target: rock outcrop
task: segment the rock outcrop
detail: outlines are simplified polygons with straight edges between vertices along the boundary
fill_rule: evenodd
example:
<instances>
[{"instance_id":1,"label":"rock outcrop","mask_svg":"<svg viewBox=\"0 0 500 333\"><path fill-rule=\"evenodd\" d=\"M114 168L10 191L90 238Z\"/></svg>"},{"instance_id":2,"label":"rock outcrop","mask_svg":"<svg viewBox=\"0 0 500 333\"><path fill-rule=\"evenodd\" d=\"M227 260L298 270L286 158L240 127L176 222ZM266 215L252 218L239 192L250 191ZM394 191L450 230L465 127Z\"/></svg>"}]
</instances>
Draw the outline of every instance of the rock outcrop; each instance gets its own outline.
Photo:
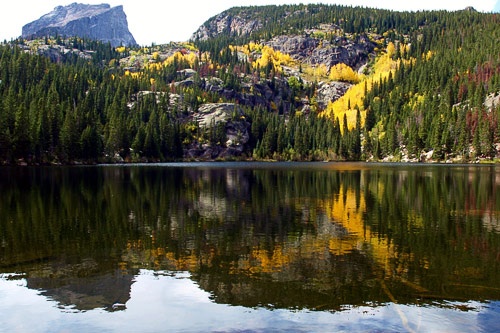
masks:
<instances>
[{"instance_id":1,"label":"rock outcrop","mask_svg":"<svg viewBox=\"0 0 500 333\"><path fill-rule=\"evenodd\" d=\"M200 147L193 146L185 151L185 155L190 159L198 159L207 160L220 158L225 159L239 158L245 150L245 148L250 139L250 124L245 118L243 110L237 104L229 103L210 103L201 105L194 117L200 128L208 128L216 126L220 124L224 125L225 136L227 141L219 145L204 144Z\"/></svg>"},{"instance_id":2,"label":"rock outcrop","mask_svg":"<svg viewBox=\"0 0 500 333\"><path fill-rule=\"evenodd\" d=\"M212 19L208 21L203 25L192 35L191 40L207 40L215 37L223 33L231 35L236 35L240 36L249 35L254 31L259 29L263 26L262 22L256 19L247 19L237 15L230 15L225 12L216 16Z\"/></svg>"},{"instance_id":3,"label":"rock outcrop","mask_svg":"<svg viewBox=\"0 0 500 333\"><path fill-rule=\"evenodd\" d=\"M337 100L344 95L347 91L352 85L352 84L344 82L338 82L335 81L331 82L319 82L317 90L317 101L319 109L323 110L327 107L329 102L333 102Z\"/></svg>"},{"instance_id":4,"label":"rock outcrop","mask_svg":"<svg viewBox=\"0 0 500 333\"><path fill-rule=\"evenodd\" d=\"M496 93L498 94L493 93L487 96L485 100L484 105L489 112L491 112L496 108L500 107L500 92Z\"/></svg>"},{"instance_id":5,"label":"rock outcrop","mask_svg":"<svg viewBox=\"0 0 500 333\"><path fill-rule=\"evenodd\" d=\"M51 36L73 36L90 38L106 42L110 42L112 46L117 46L122 45L131 46L138 45L128 28L127 18L122 6L110 7L110 4L92 5L74 3L67 6L58 6L51 12L41 17L37 20L27 24L22 29L22 34L23 38L27 38Z\"/></svg>"},{"instance_id":6,"label":"rock outcrop","mask_svg":"<svg viewBox=\"0 0 500 333\"><path fill-rule=\"evenodd\" d=\"M374 51L376 44L364 36L360 36L352 40L345 37L338 36L330 42L330 40L311 37L306 35L280 35L265 43L274 49L291 56L302 63L317 66L315 65L324 64L329 68L339 63L344 63L355 69L357 69L367 63L370 54Z\"/></svg>"}]
</instances>

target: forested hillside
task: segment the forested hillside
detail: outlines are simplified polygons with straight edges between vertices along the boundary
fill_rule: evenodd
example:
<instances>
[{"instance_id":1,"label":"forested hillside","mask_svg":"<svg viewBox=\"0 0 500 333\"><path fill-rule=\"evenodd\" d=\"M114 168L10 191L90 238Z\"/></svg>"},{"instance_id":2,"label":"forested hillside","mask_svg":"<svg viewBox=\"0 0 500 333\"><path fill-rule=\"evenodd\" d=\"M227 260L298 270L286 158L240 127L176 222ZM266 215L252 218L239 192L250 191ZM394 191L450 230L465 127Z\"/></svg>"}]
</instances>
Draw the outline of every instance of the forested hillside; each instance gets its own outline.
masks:
<instances>
[{"instance_id":1,"label":"forested hillside","mask_svg":"<svg viewBox=\"0 0 500 333\"><path fill-rule=\"evenodd\" d=\"M136 48L118 47L72 36L53 36L32 40L17 39L0 45L0 161L4 164L33 164L235 159L435 161L468 162L500 159L500 15L475 12L472 8L456 12L400 12L329 5L291 5L233 8L205 22L189 42Z\"/></svg>"}]
</instances>

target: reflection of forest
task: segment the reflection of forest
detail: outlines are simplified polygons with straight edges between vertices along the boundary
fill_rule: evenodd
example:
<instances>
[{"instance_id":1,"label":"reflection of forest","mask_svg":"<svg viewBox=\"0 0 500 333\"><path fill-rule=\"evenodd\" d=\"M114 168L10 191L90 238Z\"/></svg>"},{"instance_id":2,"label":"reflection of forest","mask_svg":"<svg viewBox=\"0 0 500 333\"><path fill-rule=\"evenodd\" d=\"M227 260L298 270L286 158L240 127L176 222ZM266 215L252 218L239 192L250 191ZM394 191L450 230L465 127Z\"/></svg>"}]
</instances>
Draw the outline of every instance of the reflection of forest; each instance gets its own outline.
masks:
<instances>
[{"instance_id":1,"label":"reflection of forest","mask_svg":"<svg viewBox=\"0 0 500 333\"><path fill-rule=\"evenodd\" d=\"M51 272L40 280L30 262L43 262L64 257L92 259L101 272L93 276L117 280L117 267L125 277L142 268L190 271L201 287L212 292L217 301L251 306L266 305L300 308L337 309L345 305L392 301L412 303L422 299L500 299L499 273L500 237L498 232L500 204L495 193L499 186L494 167L404 167L343 165L340 171L335 164L319 168L202 168L118 167L9 170L10 174L0 182L0 191L5 194L0 200L1 218L0 271L25 271L34 285L54 285L61 295L67 291ZM92 285L92 279L77 274L84 260L75 261L73 275L82 279L73 283ZM121 297L109 297L121 303Z\"/></svg>"}]
</instances>

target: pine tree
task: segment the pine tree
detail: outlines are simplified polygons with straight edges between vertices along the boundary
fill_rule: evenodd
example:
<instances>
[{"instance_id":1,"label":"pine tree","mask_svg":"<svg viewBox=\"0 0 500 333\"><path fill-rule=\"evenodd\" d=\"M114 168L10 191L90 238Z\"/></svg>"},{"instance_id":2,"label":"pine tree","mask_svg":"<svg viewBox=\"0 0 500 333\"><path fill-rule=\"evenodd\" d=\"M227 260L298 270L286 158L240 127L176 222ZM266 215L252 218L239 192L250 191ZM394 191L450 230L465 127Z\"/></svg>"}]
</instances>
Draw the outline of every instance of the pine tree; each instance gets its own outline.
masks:
<instances>
[{"instance_id":1,"label":"pine tree","mask_svg":"<svg viewBox=\"0 0 500 333\"><path fill-rule=\"evenodd\" d=\"M12 143L14 148L14 156L17 158L27 158L31 151L31 135L29 131L30 127L27 108L26 109L22 103L18 108L15 114L15 124Z\"/></svg>"},{"instance_id":2,"label":"pine tree","mask_svg":"<svg viewBox=\"0 0 500 333\"><path fill-rule=\"evenodd\" d=\"M62 161L72 161L80 155L80 137L79 132L77 127L76 114L76 110L67 110L60 132L60 137L61 149L60 156Z\"/></svg>"}]
</instances>

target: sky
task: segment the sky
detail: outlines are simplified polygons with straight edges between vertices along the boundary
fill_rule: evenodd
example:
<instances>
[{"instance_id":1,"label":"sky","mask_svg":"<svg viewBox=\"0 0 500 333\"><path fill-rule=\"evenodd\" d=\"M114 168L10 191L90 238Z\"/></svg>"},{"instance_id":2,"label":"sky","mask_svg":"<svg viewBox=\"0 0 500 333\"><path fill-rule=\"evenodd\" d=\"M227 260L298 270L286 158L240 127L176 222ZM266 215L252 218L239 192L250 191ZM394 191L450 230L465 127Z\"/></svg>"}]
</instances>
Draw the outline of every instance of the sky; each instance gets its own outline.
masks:
<instances>
[{"instance_id":1,"label":"sky","mask_svg":"<svg viewBox=\"0 0 500 333\"><path fill-rule=\"evenodd\" d=\"M138 44L144 46L167 43L173 41L187 41L196 30L208 19L227 9L237 6L277 5L297 3L316 3L335 4L351 6L373 7L404 11L433 10L460 10L472 5L478 11L491 12L495 9L500 11L500 0L454 0L450 1L432 0L407 1L385 0L370 1L366 0L337 0L333 1L321 0L312 1L302 0L216 0L209 1L185 0L168 1L164 0L57 0L10 1L2 4L2 17L0 21L0 41L13 39L19 37L22 32L22 26L35 20L48 13L60 5L64 6L76 2L88 4L96 4L107 3L112 6L123 5L126 13L130 31L134 36Z\"/></svg>"}]
</instances>

